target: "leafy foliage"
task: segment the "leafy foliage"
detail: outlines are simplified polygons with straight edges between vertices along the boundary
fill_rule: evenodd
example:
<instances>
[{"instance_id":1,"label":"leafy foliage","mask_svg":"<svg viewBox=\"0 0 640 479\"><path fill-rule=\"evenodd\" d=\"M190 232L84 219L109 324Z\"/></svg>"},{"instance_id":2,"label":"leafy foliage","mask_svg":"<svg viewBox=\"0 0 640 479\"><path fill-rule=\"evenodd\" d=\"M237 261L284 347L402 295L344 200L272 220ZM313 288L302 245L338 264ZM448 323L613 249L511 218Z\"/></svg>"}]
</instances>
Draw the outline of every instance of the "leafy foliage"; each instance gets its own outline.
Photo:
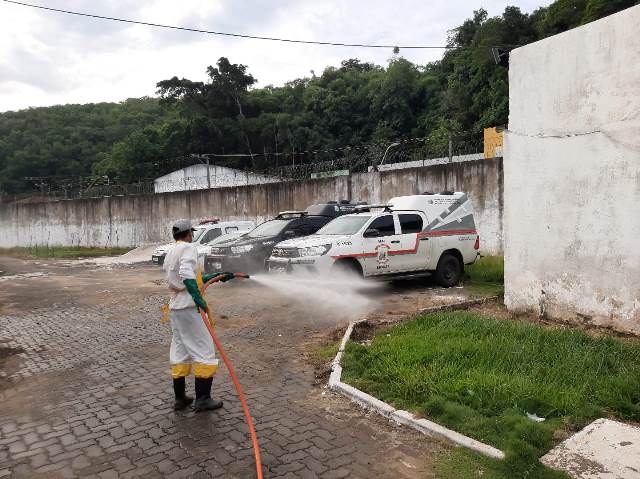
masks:
<instances>
[{"instance_id":1,"label":"leafy foliage","mask_svg":"<svg viewBox=\"0 0 640 479\"><path fill-rule=\"evenodd\" d=\"M120 104L107 103L57 106L42 108L36 108L0 114L0 191L20 191L30 187L24 177L60 175L65 176L78 176L90 174L95 163L106 156L114 145L132 132L165 120L169 116L161 107L157 98L128 99Z\"/></svg>"},{"instance_id":2,"label":"leafy foliage","mask_svg":"<svg viewBox=\"0 0 640 479\"><path fill-rule=\"evenodd\" d=\"M146 98L115 104L71 105L31 109L0 114L0 191L18 192L27 189L26 176L78 176L92 173L127 182L164 173L163 160L187 154L216 153L243 153L249 156L228 165L243 168L265 167L263 153L286 153L289 160L310 162L322 159L318 153L300 155L301 152L332 149L369 142L387 142L404 137L422 137L435 154L446 154L449 136L463 141L480 138L482 128L508 123L508 69L506 64L496 64L491 47L500 46L505 50L555 34L632 6L638 0L557 0L549 6L527 14L516 7L507 7L501 16L489 18L485 10L480 9L461 25L450 32L449 48L440 61L421 66L415 65L400 56L396 47L387 68L353 59L344 60L339 67L328 67L318 76L293 80L281 87L252 88L256 81L246 65L232 63L224 56L206 70L209 80L202 82L175 77L156 83L160 100Z\"/></svg>"}]
</instances>

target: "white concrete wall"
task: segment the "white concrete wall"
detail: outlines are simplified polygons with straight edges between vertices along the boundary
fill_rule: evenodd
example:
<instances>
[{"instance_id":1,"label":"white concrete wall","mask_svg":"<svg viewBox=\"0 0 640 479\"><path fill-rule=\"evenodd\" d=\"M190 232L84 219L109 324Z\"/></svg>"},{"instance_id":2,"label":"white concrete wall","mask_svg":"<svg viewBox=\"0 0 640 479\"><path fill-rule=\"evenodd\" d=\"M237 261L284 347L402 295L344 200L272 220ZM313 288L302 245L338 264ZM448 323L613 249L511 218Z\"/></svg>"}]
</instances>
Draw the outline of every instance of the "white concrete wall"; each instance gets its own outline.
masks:
<instances>
[{"instance_id":1,"label":"white concrete wall","mask_svg":"<svg viewBox=\"0 0 640 479\"><path fill-rule=\"evenodd\" d=\"M117 196L23 204L0 204L0 247L43 245L118 246L134 246L151 242L165 241L170 238L170 226L175 219L188 217L194 219L215 216L225 220L252 220L259 223L274 216L280 211L305 209L309 204L344 199L380 203L393 197L429 191L437 192L447 190L466 191L473 201L477 227L481 237L481 249L484 254L502 254L502 203L503 187L502 158L384 172L364 173L330 178L273 183L238 187L139 195Z\"/></svg>"},{"instance_id":2,"label":"white concrete wall","mask_svg":"<svg viewBox=\"0 0 640 479\"><path fill-rule=\"evenodd\" d=\"M506 304L512 310L533 310L560 319L590 323L640 333L640 34L640 10L638 6L601 20L513 51L510 58L510 107L509 130L505 136L504 179L504 213Z\"/></svg>"},{"instance_id":3,"label":"white concrete wall","mask_svg":"<svg viewBox=\"0 0 640 479\"><path fill-rule=\"evenodd\" d=\"M280 179L275 177L246 172L240 170L214 165L209 165L209 177L207 177L207 165L202 164L198 165L193 165L170 173L154 180L154 189L155 193L161 193L177 191L185 191L202 189L213 188L234 187L239 186L270 183L281 181Z\"/></svg>"},{"instance_id":4,"label":"white concrete wall","mask_svg":"<svg viewBox=\"0 0 640 479\"><path fill-rule=\"evenodd\" d=\"M477 160L479 161L485 159L484 152L460 155L454 155L450 160L449 157L444 157L421 160L384 164L375 166L370 166L368 169L369 172L376 171L386 171L419 167L432 166L438 164L443 164L457 162L464 162ZM500 153L496 156L502 156L502 149L500 148L495 149Z\"/></svg>"}]
</instances>

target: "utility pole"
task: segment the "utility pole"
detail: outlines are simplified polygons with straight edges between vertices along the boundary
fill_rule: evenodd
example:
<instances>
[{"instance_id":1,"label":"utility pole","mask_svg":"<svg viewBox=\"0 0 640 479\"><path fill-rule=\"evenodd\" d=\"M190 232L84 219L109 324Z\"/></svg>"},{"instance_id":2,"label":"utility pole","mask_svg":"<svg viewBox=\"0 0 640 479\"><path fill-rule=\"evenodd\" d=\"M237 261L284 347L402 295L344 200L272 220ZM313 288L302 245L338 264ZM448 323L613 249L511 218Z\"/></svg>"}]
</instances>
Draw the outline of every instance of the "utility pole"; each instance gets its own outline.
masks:
<instances>
[{"instance_id":1,"label":"utility pole","mask_svg":"<svg viewBox=\"0 0 640 479\"><path fill-rule=\"evenodd\" d=\"M206 158L207 177L207 188L210 189L211 189L210 167L210 161L208 155Z\"/></svg>"},{"instance_id":2,"label":"utility pole","mask_svg":"<svg viewBox=\"0 0 640 479\"><path fill-rule=\"evenodd\" d=\"M449 154L448 152L449 161L451 164L453 157L452 138L451 132L449 130L448 135L448 148Z\"/></svg>"},{"instance_id":3,"label":"utility pole","mask_svg":"<svg viewBox=\"0 0 640 479\"><path fill-rule=\"evenodd\" d=\"M277 132L274 126L274 152L275 166L277 169L278 165L278 149Z\"/></svg>"}]
</instances>

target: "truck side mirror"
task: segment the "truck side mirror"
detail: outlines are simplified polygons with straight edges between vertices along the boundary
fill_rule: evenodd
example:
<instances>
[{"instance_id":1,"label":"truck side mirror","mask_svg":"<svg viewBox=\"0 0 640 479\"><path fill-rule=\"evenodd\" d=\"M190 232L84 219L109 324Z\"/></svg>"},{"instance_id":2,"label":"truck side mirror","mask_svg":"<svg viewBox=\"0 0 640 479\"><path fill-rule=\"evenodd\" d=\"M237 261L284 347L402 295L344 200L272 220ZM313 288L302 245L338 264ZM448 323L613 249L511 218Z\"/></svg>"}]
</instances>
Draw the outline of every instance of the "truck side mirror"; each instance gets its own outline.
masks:
<instances>
[{"instance_id":1,"label":"truck side mirror","mask_svg":"<svg viewBox=\"0 0 640 479\"><path fill-rule=\"evenodd\" d=\"M380 231L377 229L373 228L369 228L364 232L363 237L368 238L380 237Z\"/></svg>"}]
</instances>

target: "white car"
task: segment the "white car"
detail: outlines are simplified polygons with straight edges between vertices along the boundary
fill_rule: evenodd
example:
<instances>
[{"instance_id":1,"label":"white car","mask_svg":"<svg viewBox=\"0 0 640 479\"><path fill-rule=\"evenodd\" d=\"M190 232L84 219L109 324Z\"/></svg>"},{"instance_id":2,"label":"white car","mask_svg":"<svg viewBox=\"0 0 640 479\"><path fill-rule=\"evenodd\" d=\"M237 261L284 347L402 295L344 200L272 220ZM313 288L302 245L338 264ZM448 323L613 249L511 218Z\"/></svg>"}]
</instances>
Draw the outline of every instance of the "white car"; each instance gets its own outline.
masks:
<instances>
[{"instance_id":1,"label":"white car","mask_svg":"<svg viewBox=\"0 0 640 479\"><path fill-rule=\"evenodd\" d=\"M193 242L197 246L199 257L209 253L209 249L211 242L224 235L235 234L239 236L255 228L255 223L252 221L220 221L216 219L202 220L198 225L194 227ZM153 251L152 256L152 262L156 264L162 265L168 250L176 243L170 243L160 246Z\"/></svg>"},{"instance_id":2,"label":"white car","mask_svg":"<svg viewBox=\"0 0 640 479\"><path fill-rule=\"evenodd\" d=\"M392 198L388 205L366 205L357 207L356 213L338 217L314 234L303 238L284 241L276 245L268 261L269 271L280 272L326 274L336 271L345 271L355 273L363 277L379 277L388 278L429 273L435 274L437 282L446 287L454 286L461 280L465 264L472 264L479 256L480 241L476 228L471 201L466 194L459 192L445 192L441 194L425 194Z\"/></svg>"}]
</instances>

